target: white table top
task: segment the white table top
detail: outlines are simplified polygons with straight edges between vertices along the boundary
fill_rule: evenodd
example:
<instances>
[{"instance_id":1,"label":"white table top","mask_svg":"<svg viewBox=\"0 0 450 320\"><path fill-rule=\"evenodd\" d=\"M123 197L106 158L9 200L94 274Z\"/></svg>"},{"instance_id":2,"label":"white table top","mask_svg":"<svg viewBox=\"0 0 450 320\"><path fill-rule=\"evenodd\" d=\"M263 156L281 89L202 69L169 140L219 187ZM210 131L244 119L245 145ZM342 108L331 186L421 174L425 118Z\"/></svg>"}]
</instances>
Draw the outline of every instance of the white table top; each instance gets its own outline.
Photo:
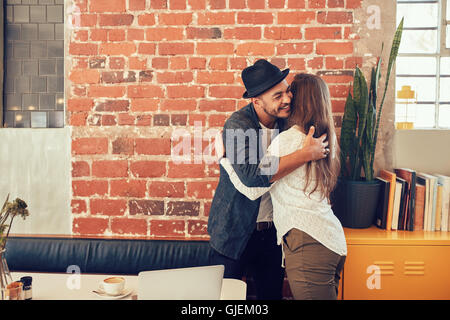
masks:
<instances>
[{"instance_id":1,"label":"white table top","mask_svg":"<svg viewBox=\"0 0 450 320\"><path fill-rule=\"evenodd\" d=\"M115 275L95 274L81 274L59 273L46 273L24 272L11 272L13 281L19 281L22 276L30 276L33 278L32 283L32 296L33 300L102 300L91 290L96 290L99 286L100 282L104 279ZM245 300L245 295L242 289L243 282L241 280L229 279L223 279L222 291L221 296L221 300ZM123 300L137 300L138 276L131 276L117 275L124 278L126 282L126 287L134 291L128 296L123 298Z\"/></svg>"}]
</instances>

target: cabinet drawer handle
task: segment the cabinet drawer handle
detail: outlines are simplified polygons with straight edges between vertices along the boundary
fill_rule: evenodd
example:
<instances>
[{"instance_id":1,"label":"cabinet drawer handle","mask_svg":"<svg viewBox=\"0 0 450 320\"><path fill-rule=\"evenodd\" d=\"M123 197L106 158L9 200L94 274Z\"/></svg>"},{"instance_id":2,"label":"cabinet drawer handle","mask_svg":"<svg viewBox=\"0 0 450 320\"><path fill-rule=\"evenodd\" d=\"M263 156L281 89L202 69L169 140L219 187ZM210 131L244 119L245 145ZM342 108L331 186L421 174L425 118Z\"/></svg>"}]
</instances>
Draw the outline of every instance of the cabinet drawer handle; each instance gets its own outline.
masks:
<instances>
[{"instance_id":1,"label":"cabinet drawer handle","mask_svg":"<svg viewBox=\"0 0 450 320\"><path fill-rule=\"evenodd\" d=\"M424 275L425 273L425 263L422 261L405 261L404 264L404 274L407 275Z\"/></svg>"},{"instance_id":2,"label":"cabinet drawer handle","mask_svg":"<svg viewBox=\"0 0 450 320\"><path fill-rule=\"evenodd\" d=\"M390 261L374 261L374 265L376 265L379 267L381 276L382 275L394 275L394 262Z\"/></svg>"}]
</instances>

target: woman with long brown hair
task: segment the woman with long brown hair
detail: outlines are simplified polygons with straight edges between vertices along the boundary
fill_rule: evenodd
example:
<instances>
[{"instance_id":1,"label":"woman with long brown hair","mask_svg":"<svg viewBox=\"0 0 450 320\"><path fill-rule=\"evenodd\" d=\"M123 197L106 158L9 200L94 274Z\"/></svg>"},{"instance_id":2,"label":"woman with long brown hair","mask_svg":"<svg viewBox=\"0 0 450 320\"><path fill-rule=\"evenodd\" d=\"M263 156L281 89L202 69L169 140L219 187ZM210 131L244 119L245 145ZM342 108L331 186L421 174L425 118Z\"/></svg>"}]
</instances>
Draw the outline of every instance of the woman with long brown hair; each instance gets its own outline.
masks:
<instances>
[{"instance_id":1,"label":"woman with long brown hair","mask_svg":"<svg viewBox=\"0 0 450 320\"><path fill-rule=\"evenodd\" d=\"M340 276L347 252L345 237L342 226L333 213L329 200L330 194L336 185L339 171L338 147L332 115L329 89L325 82L316 75L301 73L295 76L290 89L293 95L291 106L291 113L286 123L286 129L274 138L267 151L266 156L282 157L308 144L307 133L315 129L314 135L316 138L326 133L329 141L329 156L323 159L308 163L275 182L268 188L253 188L245 186L240 180L227 158L221 158L220 163L227 172L236 189L254 201L269 190L273 205L273 219L277 232L278 244L282 244L283 252L283 260L291 290L295 299L337 299Z\"/></svg>"}]
</instances>

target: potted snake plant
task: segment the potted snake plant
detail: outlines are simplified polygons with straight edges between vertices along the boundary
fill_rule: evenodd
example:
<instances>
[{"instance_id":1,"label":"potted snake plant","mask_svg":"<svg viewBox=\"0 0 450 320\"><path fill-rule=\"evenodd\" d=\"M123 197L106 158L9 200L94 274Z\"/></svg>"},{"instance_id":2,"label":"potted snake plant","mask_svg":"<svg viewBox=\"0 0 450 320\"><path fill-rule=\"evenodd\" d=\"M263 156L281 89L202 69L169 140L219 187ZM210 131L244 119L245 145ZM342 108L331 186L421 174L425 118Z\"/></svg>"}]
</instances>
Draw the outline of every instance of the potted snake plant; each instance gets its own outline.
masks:
<instances>
[{"instance_id":1,"label":"potted snake plant","mask_svg":"<svg viewBox=\"0 0 450 320\"><path fill-rule=\"evenodd\" d=\"M357 66L355 70L352 87L348 94L343 117L340 140L340 152L341 170L337 185L332 195L333 211L344 227L357 228L366 228L372 225L375 218L381 183L374 178L374 171L373 167L379 128L383 106L387 91L392 68L398 54L403 28L403 18L396 30L391 48L385 81L383 96L377 108L378 86L381 76L381 57L379 57L376 66L372 67L369 86L364 75Z\"/></svg>"}]
</instances>

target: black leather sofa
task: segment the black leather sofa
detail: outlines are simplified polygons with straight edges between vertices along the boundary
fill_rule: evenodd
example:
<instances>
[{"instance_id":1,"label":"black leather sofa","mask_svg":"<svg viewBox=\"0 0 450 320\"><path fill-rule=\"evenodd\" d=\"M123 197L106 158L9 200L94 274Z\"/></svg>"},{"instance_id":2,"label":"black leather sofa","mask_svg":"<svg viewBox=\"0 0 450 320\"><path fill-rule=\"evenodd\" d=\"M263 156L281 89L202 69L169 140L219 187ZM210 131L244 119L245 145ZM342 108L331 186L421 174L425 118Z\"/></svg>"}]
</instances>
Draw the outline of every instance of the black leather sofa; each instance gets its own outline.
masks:
<instances>
[{"instance_id":1,"label":"black leather sofa","mask_svg":"<svg viewBox=\"0 0 450 320\"><path fill-rule=\"evenodd\" d=\"M77 265L81 273L100 273L113 274L136 275L141 271L155 270L209 265L210 248L208 241L194 240L143 240L91 238L35 237L10 237L7 242L5 255L10 271L47 272L68 272L68 268L72 265L71 270Z\"/></svg>"},{"instance_id":2,"label":"black leather sofa","mask_svg":"<svg viewBox=\"0 0 450 320\"><path fill-rule=\"evenodd\" d=\"M209 261L211 251L208 240L152 240L92 238L29 236L10 236L7 242L5 255L10 271L27 272L47 272L72 273L75 269L82 273L136 275L142 271L201 266L211 265ZM256 292L252 278L245 275L244 279L247 283L247 299L252 300L256 299ZM292 295L285 279L285 288L282 294L289 299Z\"/></svg>"}]
</instances>

